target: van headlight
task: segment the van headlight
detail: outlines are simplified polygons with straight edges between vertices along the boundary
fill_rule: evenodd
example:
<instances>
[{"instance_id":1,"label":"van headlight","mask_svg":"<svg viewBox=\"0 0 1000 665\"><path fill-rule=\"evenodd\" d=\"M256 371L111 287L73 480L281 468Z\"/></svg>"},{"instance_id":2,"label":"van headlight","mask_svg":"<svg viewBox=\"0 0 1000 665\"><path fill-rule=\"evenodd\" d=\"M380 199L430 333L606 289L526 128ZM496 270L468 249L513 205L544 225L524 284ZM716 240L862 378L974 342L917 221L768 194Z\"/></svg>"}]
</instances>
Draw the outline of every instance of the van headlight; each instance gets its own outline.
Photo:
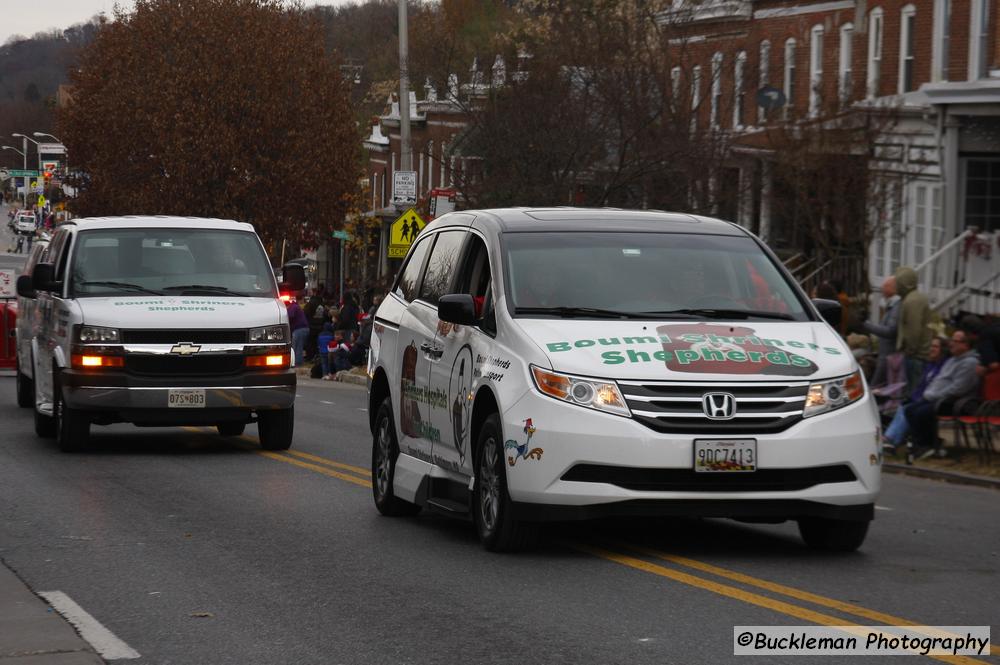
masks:
<instances>
[{"instance_id":1,"label":"van headlight","mask_svg":"<svg viewBox=\"0 0 1000 665\"><path fill-rule=\"evenodd\" d=\"M535 385L539 392L556 399L589 408L627 417L631 414L616 384L617 383L577 377L549 371L532 365L531 370Z\"/></svg>"},{"instance_id":2,"label":"van headlight","mask_svg":"<svg viewBox=\"0 0 1000 665\"><path fill-rule=\"evenodd\" d=\"M865 393L864 381L860 369L854 373L845 377L811 384L808 391L803 412L803 417L811 417L846 406L862 398Z\"/></svg>"},{"instance_id":3,"label":"van headlight","mask_svg":"<svg viewBox=\"0 0 1000 665\"><path fill-rule=\"evenodd\" d=\"M288 341L288 326L281 323L280 325L266 326L265 327L253 328L249 330L249 343L284 343Z\"/></svg>"},{"instance_id":4,"label":"van headlight","mask_svg":"<svg viewBox=\"0 0 1000 665\"><path fill-rule=\"evenodd\" d=\"M78 337L78 341L82 343L118 343L120 339L119 332L117 329L105 327L84 325L79 327Z\"/></svg>"}]
</instances>

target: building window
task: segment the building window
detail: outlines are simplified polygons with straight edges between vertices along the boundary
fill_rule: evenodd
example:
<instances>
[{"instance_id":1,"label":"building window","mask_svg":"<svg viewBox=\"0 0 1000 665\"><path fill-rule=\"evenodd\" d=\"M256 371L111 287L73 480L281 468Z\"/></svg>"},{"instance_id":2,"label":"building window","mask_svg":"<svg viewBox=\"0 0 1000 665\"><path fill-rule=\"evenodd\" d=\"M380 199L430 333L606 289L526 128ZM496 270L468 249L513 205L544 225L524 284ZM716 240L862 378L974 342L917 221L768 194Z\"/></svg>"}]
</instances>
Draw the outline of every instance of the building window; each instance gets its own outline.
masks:
<instances>
[{"instance_id":1,"label":"building window","mask_svg":"<svg viewBox=\"0 0 1000 665\"><path fill-rule=\"evenodd\" d=\"M971 0L969 63L968 70L968 80L974 80L986 77L988 72L989 8L989 0Z\"/></svg>"},{"instance_id":2,"label":"building window","mask_svg":"<svg viewBox=\"0 0 1000 665\"><path fill-rule=\"evenodd\" d=\"M842 105L847 103L850 99L853 85L853 34L854 28L852 23L846 23L840 27L840 41L838 75L838 85L839 99Z\"/></svg>"},{"instance_id":3,"label":"building window","mask_svg":"<svg viewBox=\"0 0 1000 665\"><path fill-rule=\"evenodd\" d=\"M796 53L796 43L795 39L789 39L785 42L784 57L784 73L783 88L786 99L786 103L784 107L784 116L788 118L794 106L796 65L795 61Z\"/></svg>"},{"instance_id":4,"label":"building window","mask_svg":"<svg viewBox=\"0 0 1000 665\"><path fill-rule=\"evenodd\" d=\"M902 94L914 90L914 30L916 10L915 5L905 5L901 11L900 32L900 51L898 93Z\"/></svg>"},{"instance_id":5,"label":"building window","mask_svg":"<svg viewBox=\"0 0 1000 665\"><path fill-rule=\"evenodd\" d=\"M719 117L722 98L722 75L723 55L717 52L712 56L711 71L711 76L710 123L712 128L719 128Z\"/></svg>"},{"instance_id":6,"label":"building window","mask_svg":"<svg viewBox=\"0 0 1000 665\"><path fill-rule=\"evenodd\" d=\"M701 65L697 65L692 68L691 87L691 114L690 127L692 132L697 131L698 125L698 112L700 104Z\"/></svg>"},{"instance_id":7,"label":"building window","mask_svg":"<svg viewBox=\"0 0 1000 665\"><path fill-rule=\"evenodd\" d=\"M822 99L823 51L823 42L824 28L820 25L816 25L810 31L810 67L809 116L816 116L819 112Z\"/></svg>"},{"instance_id":8,"label":"building window","mask_svg":"<svg viewBox=\"0 0 1000 665\"><path fill-rule=\"evenodd\" d=\"M759 52L759 89L769 85L770 79L770 59L771 45L769 41L765 40L760 43ZM758 107L758 124L766 123L766 110L762 107Z\"/></svg>"},{"instance_id":9,"label":"building window","mask_svg":"<svg viewBox=\"0 0 1000 665\"><path fill-rule=\"evenodd\" d=\"M734 65L734 79L733 83L734 87L733 106L733 128L742 128L744 124L744 108L745 104L744 95L744 79L747 56L745 51L741 51L737 53Z\"/></svg>"},{"instance_id":10,"label":"building window","mask_svg":"<svg viewBox=\"0 0 1000 665\"><path fill-rule=\"evenodd\" d=\"M1000 230L1000 159L982 159L970 158L965 161L964 223L966 227L977 227L980 231L989 232Z\"/></svg>"},{"instance_id":11,"label":"building window","mask_svg":"<svg viewBox=\"0 0 1000 665\"><path fill-rule=\"evenodd\" d=\"M934 17L931 78L933 82L948 81L950 18L951 0L935 0L934 9Z\"/></svg>"},{"instance_id":12,"label":"building window","mask_svg":"<svg viewBox=\"0 0 1000 665\"><path fill-rule=\"evenodd\" d=\"M671 109L675 114L679 108L677 102L679 100L681 79L681 69L678 65L671 69Z\"/></svg>"},{"instance_id":13,"label":"building window","mask_svg":"<svg viewBox=\"0 0 1000 665\"><path fill-rule=\"evenodd\" d=\"M880 88L883 42L883 12L881 8L874 8L869 15L869 27L867 70L867 97L871 99L879 95Z\"/></svg>"}]
</instances>

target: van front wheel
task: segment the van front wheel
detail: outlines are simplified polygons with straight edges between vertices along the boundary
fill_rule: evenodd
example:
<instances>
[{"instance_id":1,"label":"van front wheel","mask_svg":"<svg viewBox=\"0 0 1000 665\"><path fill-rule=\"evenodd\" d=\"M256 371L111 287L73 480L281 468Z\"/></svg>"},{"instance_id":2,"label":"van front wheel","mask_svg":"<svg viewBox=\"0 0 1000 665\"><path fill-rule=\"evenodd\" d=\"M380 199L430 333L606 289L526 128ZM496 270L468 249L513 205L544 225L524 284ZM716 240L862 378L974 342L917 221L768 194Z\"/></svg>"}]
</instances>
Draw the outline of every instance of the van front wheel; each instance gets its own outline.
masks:
<instances>
[{"instance_id":1,"label":"van front wheel","mask_svg":"<svg viewBox=\"0 0 1000 665\"><path fill-rule=\"evenodd\" d=\"M265 450L274 451L286 450L290 448L293 436L294 418L294 406L287 409L269 410L259 411L257 415L258 421L258 430L261 447Z\"/></svg>"},{"instance_id":2,"label":"van front wheel","mask_svg":"<svg viewBox=\"0 0 1000 665\"><path fill-rule=\"evenodd\" d=\"M870 522L866 520L862 521L855 521L820 518L803 518L798 520L800 534L807 545L812 548L829 551L848 552L856 550L864 543Z\"/></svg>"},{"instance_id":3,"label":"van front wheel","mask_svg":"<svg viewBox=\"0 0 1000 665\"><path fill-rule=\"evenodd\" d=\"M18 367L16 377L16 386L17 402L18 406L24 408L35 406L34 397L34 386L33 381L24 374L23 374Z\"/></svg>"},{"instance_id":4,"label":"van front wheel","mask_svg":"<svg viewBox=\"0 0 1000 665\"><path fill-rule=\"evenodd\" d=\"M512 502L508 491L502 433L498 414L491 414L482 425L477 440L475 467L474 518L480 541L487 550L498 552L511 552L525 549L533 545L537 532L537 525L514 519Z\"/></svg>"}]
</instances>

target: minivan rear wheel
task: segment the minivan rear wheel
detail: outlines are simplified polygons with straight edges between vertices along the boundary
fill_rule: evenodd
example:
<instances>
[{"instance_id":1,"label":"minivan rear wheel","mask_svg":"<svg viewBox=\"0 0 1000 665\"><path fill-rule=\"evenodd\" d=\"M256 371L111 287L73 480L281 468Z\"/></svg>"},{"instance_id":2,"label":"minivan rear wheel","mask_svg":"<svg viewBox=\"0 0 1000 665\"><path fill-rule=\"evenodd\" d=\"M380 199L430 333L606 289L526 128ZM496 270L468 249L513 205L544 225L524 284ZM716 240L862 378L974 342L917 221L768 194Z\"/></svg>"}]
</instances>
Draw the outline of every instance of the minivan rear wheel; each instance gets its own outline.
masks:
<instances>
[{"instance_id":1,"label":"minivan rear wheel","mask_svg":"<svg viewBox=\"0 0 1000 665\"><path fill-rule=\"evenodd\" d=\"M515 519L508 489L501 427L498 414L491 414L484 422L477 438L475 462L475 486L473 512L479 540L488 551L511 552L523 550L533 545L537 535L537 525Z\"/></svg>"},{"instance_id":2,"label":"minivan rear wheel","mask_svg":"<svg viewBox=\"0 0 1000 665\"><path fill-rule=\"evenodd\" d=\"M849 552L857 550L863 543L866 537L870 522L866 520L856 521L811 517L798 519L798 524L801 537L809 547L820 550L842 552Z\"/></svg>"}]
</instances>

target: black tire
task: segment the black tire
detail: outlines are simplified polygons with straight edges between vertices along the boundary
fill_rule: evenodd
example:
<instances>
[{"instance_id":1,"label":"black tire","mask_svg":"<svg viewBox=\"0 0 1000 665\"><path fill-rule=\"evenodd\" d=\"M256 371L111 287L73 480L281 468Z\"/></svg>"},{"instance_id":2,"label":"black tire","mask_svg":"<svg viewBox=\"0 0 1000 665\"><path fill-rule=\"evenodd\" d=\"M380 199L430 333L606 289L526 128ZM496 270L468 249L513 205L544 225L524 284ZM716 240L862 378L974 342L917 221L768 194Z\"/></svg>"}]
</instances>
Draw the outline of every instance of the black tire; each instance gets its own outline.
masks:
<instances>
[{"instance_id":1,"label":"black tire","mask_svg":"<svg viewBox=\"0 0 1000 665\"><path fill-rule=\"evenodd\" d=\"M33 380L29 378L21 372L19 366L16 371L16 385L17 403L19 407L25 408L34 407L34 384Z\"/></svg>"},{"instance_id":2,"label":"black tire","mask_svg":"<svg viewBox=\"0 0 1000 665\"><path fill-rule=\"evenodd\" d=\"M538 532L537 524L517 520L512 516L513 508L508 490L502 432L498 414L491 414L484 422L479 432L475 454L475 489L472 509L479 539L487 550L497 552L512 552L524 550L534 545Z\"/></svg>"},{"instance_id":3,"label":"black tire","mask_svg":"<svg viewBox=\"0 0 1000 665\"><path fill-rule=\"evenodd\" d=\"M228 437L239 436L244 433L246 424L244 423L227 422L218 424L217 427L218 432L221 436Z\"/></svg>"},{"instance_id":4,"label":"black tire","mask_svg":"<svg viewBox=\"0 0 1000 665\"><path fill-rule=\"evenodd\" d=\"M869 528L870 521L854 521L820 518L804 518L798 520L799 530L802 538L809 547L820 550L840 552L851 552L857 550L863 543Z\"/></svg>"},{"instance_id":5,"label":"black tire","mask_svg":"<svg viewBox=\"0 0 1000 665\"><path fill-rule=\"evenodd\" d=\"M394 495L393 485L396 463L399 453L390 397L386 397L377 411L373 436L371 473L373 497L377 509L382 515L395 517L400 516L411 516L420 512L421 506L405 501Z\"/></svg>"},{"instance_id":6,"label":"black tire","mask_svg":"<svg viewBox=\"0 0 1000 665\"><path fill-rule=\"evenodd\" d=\"M90 419L83 411L69 407L60 393L56 393L59 395L54 407L56 426L56 434L57 444L61 451L67 453L81 452L85 449L89 440L90 430Z\"/></svg>"},{"instance_id":7,"label":"black tire","mask_svg":"<svg viewBox=\"0 0 1000 665\"><path fill-rule=\"evenodd\" d=\"M34 427L36 435L43 438L53 438L56 436L57 424L55 415L51 416L43 414L39 411L37 406L34 407ZM33 404L37 399L37 395L35 395L34 382L33 382ZM53 414L57 413L53 404Z\"/></svg>"},{"instance_id":8,"label":"black tire","mask_svg":"<svg viewBox=\"0 0 1000 665\"><path fill-rule=\"evenodd\" d=\"M294 423L294 406L287 409L269 410L259 411L257 415L259 437L261 446L264 450L275 451L288 450L292 443Z\"/></svg>"}]
</instances>

